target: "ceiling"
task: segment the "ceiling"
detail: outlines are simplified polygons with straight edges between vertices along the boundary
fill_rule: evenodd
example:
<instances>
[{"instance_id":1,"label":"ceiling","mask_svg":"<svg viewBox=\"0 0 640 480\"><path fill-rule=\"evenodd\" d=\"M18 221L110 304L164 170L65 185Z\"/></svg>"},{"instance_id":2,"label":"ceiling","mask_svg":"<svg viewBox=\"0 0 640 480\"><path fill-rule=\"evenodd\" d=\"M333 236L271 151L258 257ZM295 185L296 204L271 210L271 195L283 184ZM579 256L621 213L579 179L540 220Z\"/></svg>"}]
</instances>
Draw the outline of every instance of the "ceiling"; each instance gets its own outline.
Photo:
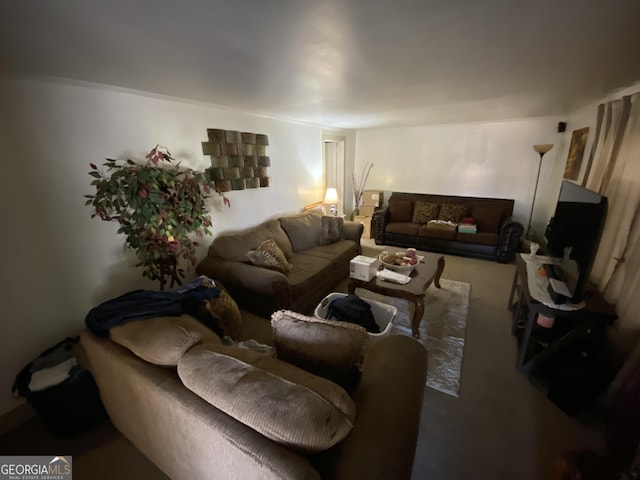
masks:
<instances>
[{"instance_id":1,"label":"ceiling","mask_svg":"<svg viewBox=\"0 0 640 480\"><path fill-rule=\"evenodd\" d=\"M566 114L640 80L640 27L640 1L636 0L325 0L103 0L0 0L0 71L63 77L194 100L275 117L337 128L362 128L492 120Z\"/></svg>"}]
</instances>

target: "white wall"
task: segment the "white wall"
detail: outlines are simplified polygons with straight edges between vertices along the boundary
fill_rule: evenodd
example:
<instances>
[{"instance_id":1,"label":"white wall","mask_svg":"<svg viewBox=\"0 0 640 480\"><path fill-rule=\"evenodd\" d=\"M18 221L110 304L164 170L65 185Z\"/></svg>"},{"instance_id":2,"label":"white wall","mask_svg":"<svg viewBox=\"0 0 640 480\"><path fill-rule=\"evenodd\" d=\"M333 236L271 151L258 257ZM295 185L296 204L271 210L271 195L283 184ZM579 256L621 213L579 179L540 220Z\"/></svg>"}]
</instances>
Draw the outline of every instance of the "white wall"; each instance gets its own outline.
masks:
<instances>
[{"instance_id":1,"label":"white wall","mask_svg":"<svg viewBox=\"0 0 640 480\"><path fill-rule=\"evenodd\" d=\"M0 186L2 221L2 323L0 329L0 415L19 405L18 401L10 396L10 388L17 371L42 350L69 335L76 335L83 326L84 317L91 307L114 296L136 288L158 288L155 284L145 283L137 269L133 268L133 255L122 253L123 237L116 235L116 225L90 218L90 208L84 205L83 195L90 193L89 162L100 163L107 157L143 160L146 153L158 143L169 148L175 156L189 166L202 169L209 165L209 158L202 155L201 142L207 140L206 128L217 128L267 134L270 142L268 153L271 158L272 187L230 192L231 209L227 209L216 195L210 199L214 234L259 223L268 217L294 210L322 198L322 129L216 108L211 106L94 85L48 79L0 77L0 151L2 155Z\"/></svg>"},{"instance_id":2,"label":"white wall","mask_svg":"<svg viewBox=\"0 0 640 480\"><path fill-rule=\"evenodd\" d=\"M435 194L505 198L515 199L514 216L527 228L540 156L531 149L534 144L547 143L559 144L560 136L557 132L557 123L563 119L556 116L499 122L422 126L403 128L361 130L357 132L355 170L358 176L367 162L373 162L374 166L367 184L367 189L381 189L387 191L421 192ZM565 159L556 155L560 150L556 147L544 156L536 201L536 213L540 206L549 200L545 193L553 165L560 163L564 166Z\"/></svg>"}]
</instances>

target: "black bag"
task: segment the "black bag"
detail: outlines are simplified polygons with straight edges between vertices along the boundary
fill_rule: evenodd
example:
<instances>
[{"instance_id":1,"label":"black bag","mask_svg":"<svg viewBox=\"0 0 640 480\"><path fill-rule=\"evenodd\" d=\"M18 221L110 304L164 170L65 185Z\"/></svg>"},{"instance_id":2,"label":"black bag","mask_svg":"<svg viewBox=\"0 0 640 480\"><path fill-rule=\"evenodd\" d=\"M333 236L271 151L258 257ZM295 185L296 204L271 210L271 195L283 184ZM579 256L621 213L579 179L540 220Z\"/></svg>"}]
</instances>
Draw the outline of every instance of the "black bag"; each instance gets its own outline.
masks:
<instances>
[{"instance_id":1,"label":"black bag","mask_svg":"<svg viewBox=\"0 0 640 480\"><path fill-rule=\"evenodd\" d=\"M329 305L326 318L341 321L357 324L363 326L369 333L380 333L380 329L375 320L370 304L353 294L333 300Z\"/></svg>"},{"instance_id":2,"label":"black bag","mask_svg":"<svg viewBox=\"0 0 640 480\"><path fill-rule=\"evenodd\" d=\"M73 347L78 341L78 337L73 338L69 337L44 351L33 361L28 364L17 374L12 391L27 400L50 433L56 437L65 438L72 437L90 430L108 417L100 398L98 389L90 372L79 365L75 365L69 372L69 377L60 383L41 390L31 391L29 387L32 376L36 371L57 365L65 360L73 357Z\"/></svg>"}]
</instances>

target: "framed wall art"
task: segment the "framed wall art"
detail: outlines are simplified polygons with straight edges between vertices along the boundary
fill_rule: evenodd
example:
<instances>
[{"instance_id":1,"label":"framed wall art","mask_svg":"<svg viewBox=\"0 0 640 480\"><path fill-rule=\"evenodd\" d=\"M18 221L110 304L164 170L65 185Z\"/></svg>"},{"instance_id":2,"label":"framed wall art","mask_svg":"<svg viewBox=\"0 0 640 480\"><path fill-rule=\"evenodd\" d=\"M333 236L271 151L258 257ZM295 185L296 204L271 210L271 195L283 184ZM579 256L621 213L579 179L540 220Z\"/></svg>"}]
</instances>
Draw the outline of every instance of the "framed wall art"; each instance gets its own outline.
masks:
<instances>
[{"instance_id":1,"label":"framed wall art","mask_svg":"<svg viewBox=\"0 0 640 480\"><path fill-rule=\"evenodd\" d=\"M578 182L580 175L588 134L589 126L573 131L566 165L564 173L564 178L570 180Z\"/></svg>"}]
</instances>

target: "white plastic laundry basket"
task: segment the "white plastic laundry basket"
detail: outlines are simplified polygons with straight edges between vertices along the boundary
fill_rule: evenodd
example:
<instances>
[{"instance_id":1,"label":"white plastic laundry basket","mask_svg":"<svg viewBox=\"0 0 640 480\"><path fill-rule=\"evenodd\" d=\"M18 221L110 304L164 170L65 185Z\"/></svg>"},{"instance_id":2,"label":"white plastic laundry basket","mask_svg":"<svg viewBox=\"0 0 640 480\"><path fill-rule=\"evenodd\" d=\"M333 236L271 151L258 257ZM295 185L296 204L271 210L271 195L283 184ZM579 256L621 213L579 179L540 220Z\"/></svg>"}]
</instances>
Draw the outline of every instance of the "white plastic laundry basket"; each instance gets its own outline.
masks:
<instances>
[{"instance_id":1,"label":"white plastic laundry basket","mask_svg":"<svg viewBox=\"0 0 640 480\"><path fill-rule=\"evenodd\" d=\"M363 298L366 302L370 304L374 318L380 329L380 333L374 333L368 332L371 341L384 337L390 334L393 320L397 314L397 308L393 306L384 304L380 302ZM331 302L338 298L347 296L347 294L334 292L326 296L317 306L314 312L315 317L324 319L327 315L328 308Z\"/></svg>"}]
</instances>

